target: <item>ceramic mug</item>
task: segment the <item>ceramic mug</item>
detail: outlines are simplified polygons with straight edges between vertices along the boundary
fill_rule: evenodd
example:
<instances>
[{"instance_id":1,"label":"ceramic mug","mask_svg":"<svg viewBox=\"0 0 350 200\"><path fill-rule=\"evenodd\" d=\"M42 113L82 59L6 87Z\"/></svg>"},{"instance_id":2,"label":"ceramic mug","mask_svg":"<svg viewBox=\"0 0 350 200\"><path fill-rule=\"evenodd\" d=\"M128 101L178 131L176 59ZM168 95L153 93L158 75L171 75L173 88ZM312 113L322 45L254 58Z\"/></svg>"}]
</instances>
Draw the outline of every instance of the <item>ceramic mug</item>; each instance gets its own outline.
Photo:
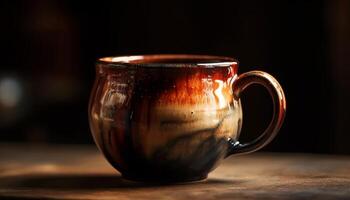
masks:
<instances>
[{"instance_id":1,"label":"ceramic mug","mask_svg":"<svg viewBox=\"0 0 350 200\"><path fill-rule=\"evenodd\" d=\"M89 102L89 118L90 126L95 142L108 161L127 179L142 181L175 182L195 181L203 179L225 158L231 155L249 153L257 150L263 147L273 139L281 127L286 112L286 103L283 91L279 83L270 75L261 71L252 71L239 75L237 74L238 66L237 60L227 57L199 55L168 55L153 55L106 57L98 60L96 66L96 77ZM251 84L259 84L265 87L272 97L274 112L272 119L267 129L257 138L251 142L242 144L238 140L242 124L242 111L240 99L241 92Z\"/></svg>"}]
</instances>

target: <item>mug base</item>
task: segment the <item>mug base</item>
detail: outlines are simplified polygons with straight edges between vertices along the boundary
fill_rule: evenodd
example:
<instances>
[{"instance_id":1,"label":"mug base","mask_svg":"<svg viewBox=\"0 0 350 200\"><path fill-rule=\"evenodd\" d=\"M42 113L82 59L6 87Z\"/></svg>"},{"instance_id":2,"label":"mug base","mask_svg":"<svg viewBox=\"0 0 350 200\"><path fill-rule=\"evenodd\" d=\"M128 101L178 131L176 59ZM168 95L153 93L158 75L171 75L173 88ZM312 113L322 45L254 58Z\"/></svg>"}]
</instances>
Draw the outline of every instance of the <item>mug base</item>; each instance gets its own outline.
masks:
<instances>
[{"instance_id":1,"label":"mug base","mask_svg":"<svg viewBox=\"0 0 350 200\"><path fill-rule=\"evenodd\" d=\"M168 183L186 183L199 182L203 181L207 179L207 175L193 177L189 177L179 178L180 177L174 178L155 177L144 177L129 175L122 174L122 178L128 181L138 182L149 183L170 184Z\"/></svg>"}]
</instances>

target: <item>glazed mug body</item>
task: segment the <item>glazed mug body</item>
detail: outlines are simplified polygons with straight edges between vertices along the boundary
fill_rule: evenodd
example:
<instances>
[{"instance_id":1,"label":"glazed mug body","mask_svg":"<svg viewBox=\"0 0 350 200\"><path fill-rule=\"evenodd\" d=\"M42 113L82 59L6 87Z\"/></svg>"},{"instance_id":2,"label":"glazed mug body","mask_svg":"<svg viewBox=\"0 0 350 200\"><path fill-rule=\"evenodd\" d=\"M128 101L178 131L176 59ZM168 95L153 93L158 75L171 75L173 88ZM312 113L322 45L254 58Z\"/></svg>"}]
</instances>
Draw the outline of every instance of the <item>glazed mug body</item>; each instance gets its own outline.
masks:
<instances>
[{"instance_id":1,"label":"glazed mug body","mask_svg":"<svg viewBox=\"0 0 350 200\"><path fill-rule=\"evenodd\" d=\"M96 144L109 162L114 167L127 179L145 181L177 182L202 180L227 156L239 149L238 153L250 151L238 143L238 138L242 123L242 110L239 96L235 92L238 66L238 62L232 58L213 56L187 55L148 55L144 56L133 56L111 57L99 59L96 65L96 77L89 102L89 117L90 127ZM264 145L269 142L264 140ZM258 149L256 144L253 149Z\"/></svg>"}]
</instances>

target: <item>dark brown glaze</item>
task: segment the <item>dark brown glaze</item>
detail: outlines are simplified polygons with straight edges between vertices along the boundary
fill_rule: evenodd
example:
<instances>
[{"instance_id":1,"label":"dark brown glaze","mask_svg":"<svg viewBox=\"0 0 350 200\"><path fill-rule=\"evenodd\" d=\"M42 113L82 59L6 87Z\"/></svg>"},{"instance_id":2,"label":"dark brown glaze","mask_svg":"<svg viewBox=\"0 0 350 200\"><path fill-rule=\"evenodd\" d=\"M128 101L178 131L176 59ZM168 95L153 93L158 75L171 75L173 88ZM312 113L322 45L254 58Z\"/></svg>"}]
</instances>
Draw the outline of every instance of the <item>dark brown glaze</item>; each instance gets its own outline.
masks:
<instances>
[{"instance_id":1,"label":"dark brown glaze","mask_svg":"<svg viewBox=\"0 0 350 200\"><path fill-rule=\"evenodd\" d=\"M239 100L234 100L232 92L232 85L236 77L238 63L234 62L224 66L214 66L213 62L233 61L218 57L200 57L196 59L172 57L168 54L168 57L146 57L144 63L139 61L125 62L113 62L107 58L97 63L97 75L91 96L89 110L90 125L96 144L111 164L122 173L124 177L135 180L154 181L191 181L205 178L209 172L215 168L228 152L228 139L236 140L239 133L242 114ZM206 66L193 64L198 62L210 63Z\"/></svg>"}]
</instances>

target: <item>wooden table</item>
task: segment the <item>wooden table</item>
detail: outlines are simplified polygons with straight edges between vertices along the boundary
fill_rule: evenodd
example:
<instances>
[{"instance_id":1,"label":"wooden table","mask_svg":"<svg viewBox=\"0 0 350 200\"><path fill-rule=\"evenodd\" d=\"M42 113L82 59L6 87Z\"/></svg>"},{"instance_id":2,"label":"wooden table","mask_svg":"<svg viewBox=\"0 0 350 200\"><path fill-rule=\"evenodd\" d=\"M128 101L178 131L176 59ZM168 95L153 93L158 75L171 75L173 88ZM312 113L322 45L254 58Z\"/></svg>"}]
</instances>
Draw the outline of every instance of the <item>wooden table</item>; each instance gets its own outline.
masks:
<instances>
[{"instance_id":1,"label":"wooden table","mask_svg":"<svg viewBox=\"0 0 350 200\"><path fill-rule=\"evenodd\" d=\"M215 171L211 173L208 180L195 183L168 185L150 185L142 183L136 183L123 180L117 172L109 165L98 151L95 146L71 146L67 145L57 146L31 146L0 144L0 199L116 199L120 200L139 199L184 199L188 200L205 199L341 199L350 199L350 157L306 154L264 153L257 153L245 156L231 157L221 164Z\"/></svg>"}]
</instances>

